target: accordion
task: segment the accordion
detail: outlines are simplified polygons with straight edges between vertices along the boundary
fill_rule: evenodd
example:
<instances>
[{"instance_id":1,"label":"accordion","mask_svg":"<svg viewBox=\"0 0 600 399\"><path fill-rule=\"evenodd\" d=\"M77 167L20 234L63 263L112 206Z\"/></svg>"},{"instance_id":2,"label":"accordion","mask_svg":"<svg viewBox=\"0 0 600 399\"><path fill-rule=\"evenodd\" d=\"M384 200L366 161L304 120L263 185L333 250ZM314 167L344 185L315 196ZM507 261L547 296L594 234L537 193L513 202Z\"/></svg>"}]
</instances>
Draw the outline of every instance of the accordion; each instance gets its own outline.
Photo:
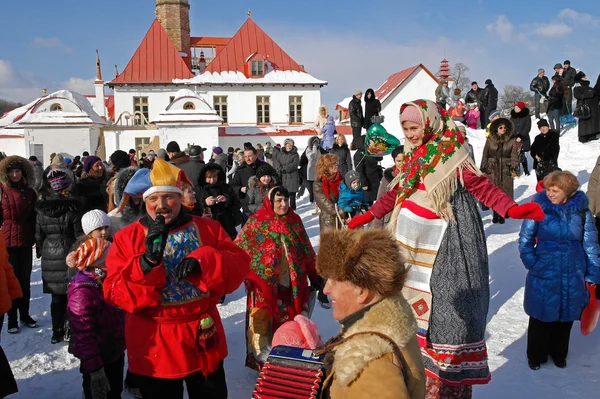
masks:
<instances>
[{"instance_id":1,"label":"accordion","mask_svg":"<svg viewBox=\"0 0 600 399\"><path fill-rule=\"evenodd\" d=\"M315 399L319 397L324 379L323 362L323 356L316 356L314 350L285 346L277 346L271 350L267 360L260 372L253 394L252 398L257 399Z\"/></svg>"}]
</instances>

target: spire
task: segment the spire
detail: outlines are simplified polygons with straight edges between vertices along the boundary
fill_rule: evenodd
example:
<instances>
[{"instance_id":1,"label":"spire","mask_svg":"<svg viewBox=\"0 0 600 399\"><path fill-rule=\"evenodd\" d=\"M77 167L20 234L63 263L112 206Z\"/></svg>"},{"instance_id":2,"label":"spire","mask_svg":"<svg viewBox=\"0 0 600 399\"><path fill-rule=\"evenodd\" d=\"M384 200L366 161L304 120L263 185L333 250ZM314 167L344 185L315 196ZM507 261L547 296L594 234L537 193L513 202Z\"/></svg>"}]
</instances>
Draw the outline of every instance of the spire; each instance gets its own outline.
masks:
<instances>
[{"instance_id":1,"label":"spire","mask_svg":"<svg viewBox=\"0 0 600 399\"><path fill-rule=\"evenodd\" d=\"M114 68L115 66L115 77L116 79L119 75L119 72L118 67L115 63Z\"/></svg>"},{"instance_id":2,"label":"spire","mask_svg":"<svg viewBox=\"0 0 600 399\"><path fill-rule=\"evenodd\" d=\"M450 77L450 70L449 63L445 57L441 62L439 72L438 74L441 79L446 79L447 81Z\"/></svg>"},{"instance_id":3,"label":"spire","mask_svg":"<svg viewBox=\"0 0 600 399\"><path fill-rule=\"evenodd\" d=\"M97 58L96 61L96 81L98 82L102 81L102 77L101 66L100 58L98 49L96 49Z\"/></svg>"}]
</instances>

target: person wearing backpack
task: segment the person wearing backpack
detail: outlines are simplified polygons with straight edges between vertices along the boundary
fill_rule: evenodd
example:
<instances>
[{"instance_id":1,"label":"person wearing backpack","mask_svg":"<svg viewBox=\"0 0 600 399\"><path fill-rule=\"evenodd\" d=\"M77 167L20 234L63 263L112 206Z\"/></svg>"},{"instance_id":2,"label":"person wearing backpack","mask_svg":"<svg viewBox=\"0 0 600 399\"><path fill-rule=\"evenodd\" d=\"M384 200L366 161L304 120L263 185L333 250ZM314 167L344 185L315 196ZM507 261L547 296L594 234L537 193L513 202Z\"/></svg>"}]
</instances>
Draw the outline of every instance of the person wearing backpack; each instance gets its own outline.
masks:
<instances>
[{"instance_id":1,"label":"person wearing backpack","mask_svg":"<svg viewBox=\"0 0 600 399\"><path fill-rule=\"evenodd\" d=\"M578 135L580 143L585 143L592 140L595 140L600 132L600 114L599 110L600 98L600 77L594 88L590 87L590 82L583 71L579 71L575 76L575 82L580 86L574 88L574 96L577 100L577 105L573 115L578 118Z\"/></svg>"}]
</instances>

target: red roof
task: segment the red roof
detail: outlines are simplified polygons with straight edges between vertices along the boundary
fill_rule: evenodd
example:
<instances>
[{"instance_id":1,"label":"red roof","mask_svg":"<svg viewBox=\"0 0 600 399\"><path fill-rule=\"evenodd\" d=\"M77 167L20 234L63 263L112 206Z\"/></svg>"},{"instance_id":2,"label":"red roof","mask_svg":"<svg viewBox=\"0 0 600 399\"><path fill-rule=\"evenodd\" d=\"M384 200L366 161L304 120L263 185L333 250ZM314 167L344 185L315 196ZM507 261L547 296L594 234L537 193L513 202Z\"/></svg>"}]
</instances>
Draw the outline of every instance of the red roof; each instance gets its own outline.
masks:
<instances>
[{"instance_id":1,"label":"red roof","mask_svg":"<svg viewBox=\"0 0 600 399\"><path fill-rule=\"evenodd\" d=\"M411 67L393 74L375 91L376 98L382 103L401 85L416 71L421 68L425 71L437 82L439 80L422 64L418 64L418 65Z\"/></svg>"},{"instance_id":2,"label":"red roof","mask_svg":"<svg viewBox=\"0 0 600 399\"><path fill-rule=\"evenodd\" d=\"M162 83L171 84L173 79L189 79L194 76L169 38L166 32L158 20L155 20L133 56L125 68L109 85L120 84L143 84Z\"/></svg>"},{"instance_id":3,"label":"red roof","mask_svg":"<svg viewBox=\"0 0 600 399\"><path fill-rule=\"evenodd\" d=\"M210 72L217 72L236 71L244 73L247 70L246 65L249 58L256 54L263 56L273 65L274 69L304 72L306 71L295 61L280 47L249 17L246 22L207 67L203 73Z\"/></svg>"}]
</instances>

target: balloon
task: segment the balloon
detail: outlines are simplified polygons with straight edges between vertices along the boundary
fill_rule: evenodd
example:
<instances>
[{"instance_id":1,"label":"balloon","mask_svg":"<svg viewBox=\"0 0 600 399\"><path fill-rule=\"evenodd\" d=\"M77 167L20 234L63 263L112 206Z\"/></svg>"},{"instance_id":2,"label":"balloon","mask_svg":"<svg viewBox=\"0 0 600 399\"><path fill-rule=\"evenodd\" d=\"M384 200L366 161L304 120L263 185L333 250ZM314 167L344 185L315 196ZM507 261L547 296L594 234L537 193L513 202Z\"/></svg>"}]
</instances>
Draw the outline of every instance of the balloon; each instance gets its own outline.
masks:
<instances>
[{"instance_id":1,"label":"balloon","mask_svg":"<svg viewBox=\"0 0 600 399\"><path fill-rule=\"evenodd\" d=\"M375 123L368 130L365 140L366 156L382 156L391 154L396 147L400 145L399 139L388 133L386 129L381 124Z\"/></svg>"}]
</instances>

